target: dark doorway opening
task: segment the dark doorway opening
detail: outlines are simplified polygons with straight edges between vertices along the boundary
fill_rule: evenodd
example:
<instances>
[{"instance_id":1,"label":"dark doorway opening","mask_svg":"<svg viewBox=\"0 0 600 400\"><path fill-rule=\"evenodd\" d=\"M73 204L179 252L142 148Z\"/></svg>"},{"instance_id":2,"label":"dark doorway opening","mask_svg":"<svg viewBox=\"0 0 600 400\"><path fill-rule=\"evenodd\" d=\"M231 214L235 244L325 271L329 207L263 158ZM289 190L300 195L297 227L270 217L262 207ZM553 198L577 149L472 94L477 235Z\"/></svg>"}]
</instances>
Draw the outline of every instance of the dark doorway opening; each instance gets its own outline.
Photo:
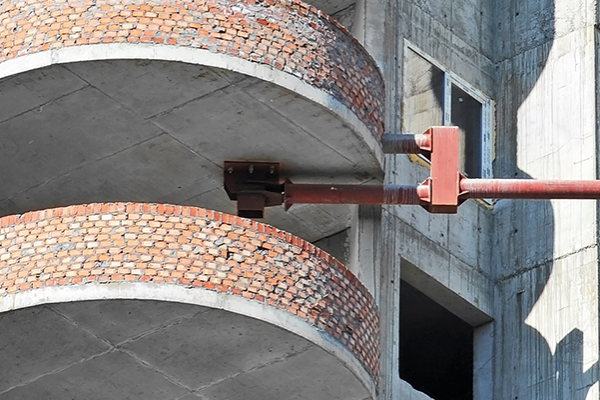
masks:
<instances>
[{"instance_id":1,"label":"dark doorway opening","mask_svg":"<svg viewBox=\"0 0 600 400\"><path fill-rule=\"evenodd\" d=\"M401 281L400 315L400 352L399 357L400 377L418 390L437 400L473 400L473 327L404 281Z\"/></svg>"}]
</instances>

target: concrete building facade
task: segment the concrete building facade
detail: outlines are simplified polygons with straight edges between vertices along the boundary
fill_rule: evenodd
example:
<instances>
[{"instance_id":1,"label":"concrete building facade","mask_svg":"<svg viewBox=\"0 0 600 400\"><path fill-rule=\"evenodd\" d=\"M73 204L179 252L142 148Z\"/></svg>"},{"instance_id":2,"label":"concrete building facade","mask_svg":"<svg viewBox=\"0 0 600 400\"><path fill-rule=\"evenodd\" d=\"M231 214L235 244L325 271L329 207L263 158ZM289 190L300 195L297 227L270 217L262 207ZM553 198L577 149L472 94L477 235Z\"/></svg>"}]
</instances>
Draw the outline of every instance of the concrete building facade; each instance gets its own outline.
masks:
<instances>
[{"instance_id":1,"label":"concrete building facade","mask_svg":"<svg viewBox=\"0 0 600 400\"><path fill-rule=\"evenodd\" d=\"M0 3L0 311L0 399L307 399L406 400L563 399L600 399L600 356L597 201L466 200L455 215L431 214L419 206L339 205L310 204L267 208L261 220L240 218L223 187L225 161L279 162L281 177L300 183L375 185L422 183L429 175L428 157L383 153L382 136L391 133L420 133L432 125L459 126L461 171L473 178L596 179L598 174L598 18L596 2L579 0L445 0L441 1L315 0L309 5L297 0L61 0L7 0Z\"/></svg>"}]
</instances>

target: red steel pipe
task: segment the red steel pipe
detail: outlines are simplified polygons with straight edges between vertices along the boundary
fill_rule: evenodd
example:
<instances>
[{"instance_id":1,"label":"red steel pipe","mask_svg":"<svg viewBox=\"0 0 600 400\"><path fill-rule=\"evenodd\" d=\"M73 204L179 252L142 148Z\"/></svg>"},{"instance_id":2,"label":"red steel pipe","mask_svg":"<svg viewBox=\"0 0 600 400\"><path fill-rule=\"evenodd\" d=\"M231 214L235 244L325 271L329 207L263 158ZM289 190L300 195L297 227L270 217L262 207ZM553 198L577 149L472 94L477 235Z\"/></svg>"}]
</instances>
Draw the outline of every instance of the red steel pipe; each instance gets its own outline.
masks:
<instances>
[{"instance_id":1,"label":"red steel pipe","mask_svg":"<svg viewBox=\"0 0 600 400\"><path fill-rule=\"evenodd\" d=\"M410 134L386 134L382 136L381 141L383 152L387 154L418 154L431 150L431 135L419 134L414 135Z\"/></svg>"},{"instance_id":2,"label":"red steel pipe","mask_svg":"<svg viewBox=\"0 0 600 400\"><path fill-rule=\"evenodd\" d=\"M460 195L463 198L495 198L518 199L600 199L600 180L574 181L567 180L563 181L516 179L472 179L464 178L459 183L461 192L467 192Z\"/></svg>"},{"instance_id":3,"label":"red steel pipe","mask_svg":"<svg viewBox=\"0 0 600 400\"><path fill-rule=\"evenodd\" d=\"M340 185L314 184L295 184L287 182L284 189L284 202L288 207L294 204L371 204L424 205L429 197L429 187L425 185ZM462 178L459 183L461 199L474 198L523 199L600 199L600 180L580 181L544 181L521 179L474 179Z\"/></svg>"},{"instance_id":4,"label":"red steel pipe","mask_svg":"<svg viewBox=\"0 0 600 400\"><path fill-rule=\"evenodd\" d=\"M300 184L286 183L284 187L284 202L288 207L294 204L421 204L420 194L424 196L428 190L427 186L419 185L339 185L313 184Z\"/></svg>"}]
</instances>

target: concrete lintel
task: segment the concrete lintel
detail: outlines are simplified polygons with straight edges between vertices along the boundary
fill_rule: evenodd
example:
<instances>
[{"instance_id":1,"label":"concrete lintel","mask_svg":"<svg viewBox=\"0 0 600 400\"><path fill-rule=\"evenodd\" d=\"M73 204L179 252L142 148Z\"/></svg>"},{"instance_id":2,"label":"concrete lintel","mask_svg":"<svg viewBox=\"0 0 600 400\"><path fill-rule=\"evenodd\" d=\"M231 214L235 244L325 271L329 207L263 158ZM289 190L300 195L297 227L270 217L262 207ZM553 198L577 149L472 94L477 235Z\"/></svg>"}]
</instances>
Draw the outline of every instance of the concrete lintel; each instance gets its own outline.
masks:
<instances>
[{"instance_id":1,"label":"concrete lintel","mask_svg":"<svg viewBox=\"0 0 600 400\"><path fill-rule=\"evenodd\" d=\"M344 347L324 332L319 330L310 324L282 310L260 303L222 293L194 288L179 287L175 285L121 282L114 282L102 284L91 284L63 287L46 287L19 293L10 294L0 298L0 313L44 304L61 303L78 301L116 299L154 300L192 304L219 309L243 315L273 324L298 335L319 346L336 357L354 374L370 393L372 397L376 399L376 386L369 374L356 358Z\"/></svg>"},{"instance_id":2,"label":"concrete lintel","mask_svg":"<svg viewBox=\"0 0 600 400\"><path fill-rule=\"evenodd\" d=\"M99 44L60 48L21 56L0 63L0 79L20 73L56 64L86 61L124 59L137 59L174 61L220 68L240 73L273 83L296 93L328 109L345 121L362 140L373 154L380 166L383 166L383 154L380 144L367 127L352 111L331 95L304 82L295 76L264 65L243 60L236 57L215 53L201 49L164 45L114 43L112 44Z\"/></svg>"},{"instance_id":3,"label":"concrete lintel","mask_svg":"<svg viewBox=\"0 0 600 400\"><path fill-rule=\"evenodd\" d=\"M431 276L409 262L406 261L402 263L402 279L421 292L435 301L472 326L477 327L492 321L492 318L469 301L441 283Z\"/></svg>"}]
</instances>

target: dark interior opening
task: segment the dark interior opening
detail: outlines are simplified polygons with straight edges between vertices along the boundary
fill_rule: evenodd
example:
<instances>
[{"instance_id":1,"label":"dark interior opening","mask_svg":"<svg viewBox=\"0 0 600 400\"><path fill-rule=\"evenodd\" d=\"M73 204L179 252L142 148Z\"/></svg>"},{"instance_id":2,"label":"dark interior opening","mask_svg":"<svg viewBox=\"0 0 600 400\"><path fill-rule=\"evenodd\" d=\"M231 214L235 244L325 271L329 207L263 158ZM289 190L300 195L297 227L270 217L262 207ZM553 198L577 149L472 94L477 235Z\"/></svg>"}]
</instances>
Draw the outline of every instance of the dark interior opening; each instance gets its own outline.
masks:
<instances>
[{"instance_id":1,"label":"dark interior opening","mask_svg":"<svg viewBox=\"0 0 600 400\"><path fill-rule=\"evenodd\" d=\"M402 280L401 285L400 314L400 352L399 357L400 377L418 390L437 400L473 400L473 327L468 324L437 303L432 300L407 283Z\"/></svg>"},{"instance_id":2,"label":"dark interior opening","mask_svg":"<svg viewBox=\"0 0 600 400\"><path fill-rule=\"evenodd\" d=\"M469 177L474 178L480 178L482 175L482 134L481 130L482 122L482 104L454 85L452 85L451 94L451 125L458 126L459 130L459 169Z\"/></svg>"}]
</instances>

